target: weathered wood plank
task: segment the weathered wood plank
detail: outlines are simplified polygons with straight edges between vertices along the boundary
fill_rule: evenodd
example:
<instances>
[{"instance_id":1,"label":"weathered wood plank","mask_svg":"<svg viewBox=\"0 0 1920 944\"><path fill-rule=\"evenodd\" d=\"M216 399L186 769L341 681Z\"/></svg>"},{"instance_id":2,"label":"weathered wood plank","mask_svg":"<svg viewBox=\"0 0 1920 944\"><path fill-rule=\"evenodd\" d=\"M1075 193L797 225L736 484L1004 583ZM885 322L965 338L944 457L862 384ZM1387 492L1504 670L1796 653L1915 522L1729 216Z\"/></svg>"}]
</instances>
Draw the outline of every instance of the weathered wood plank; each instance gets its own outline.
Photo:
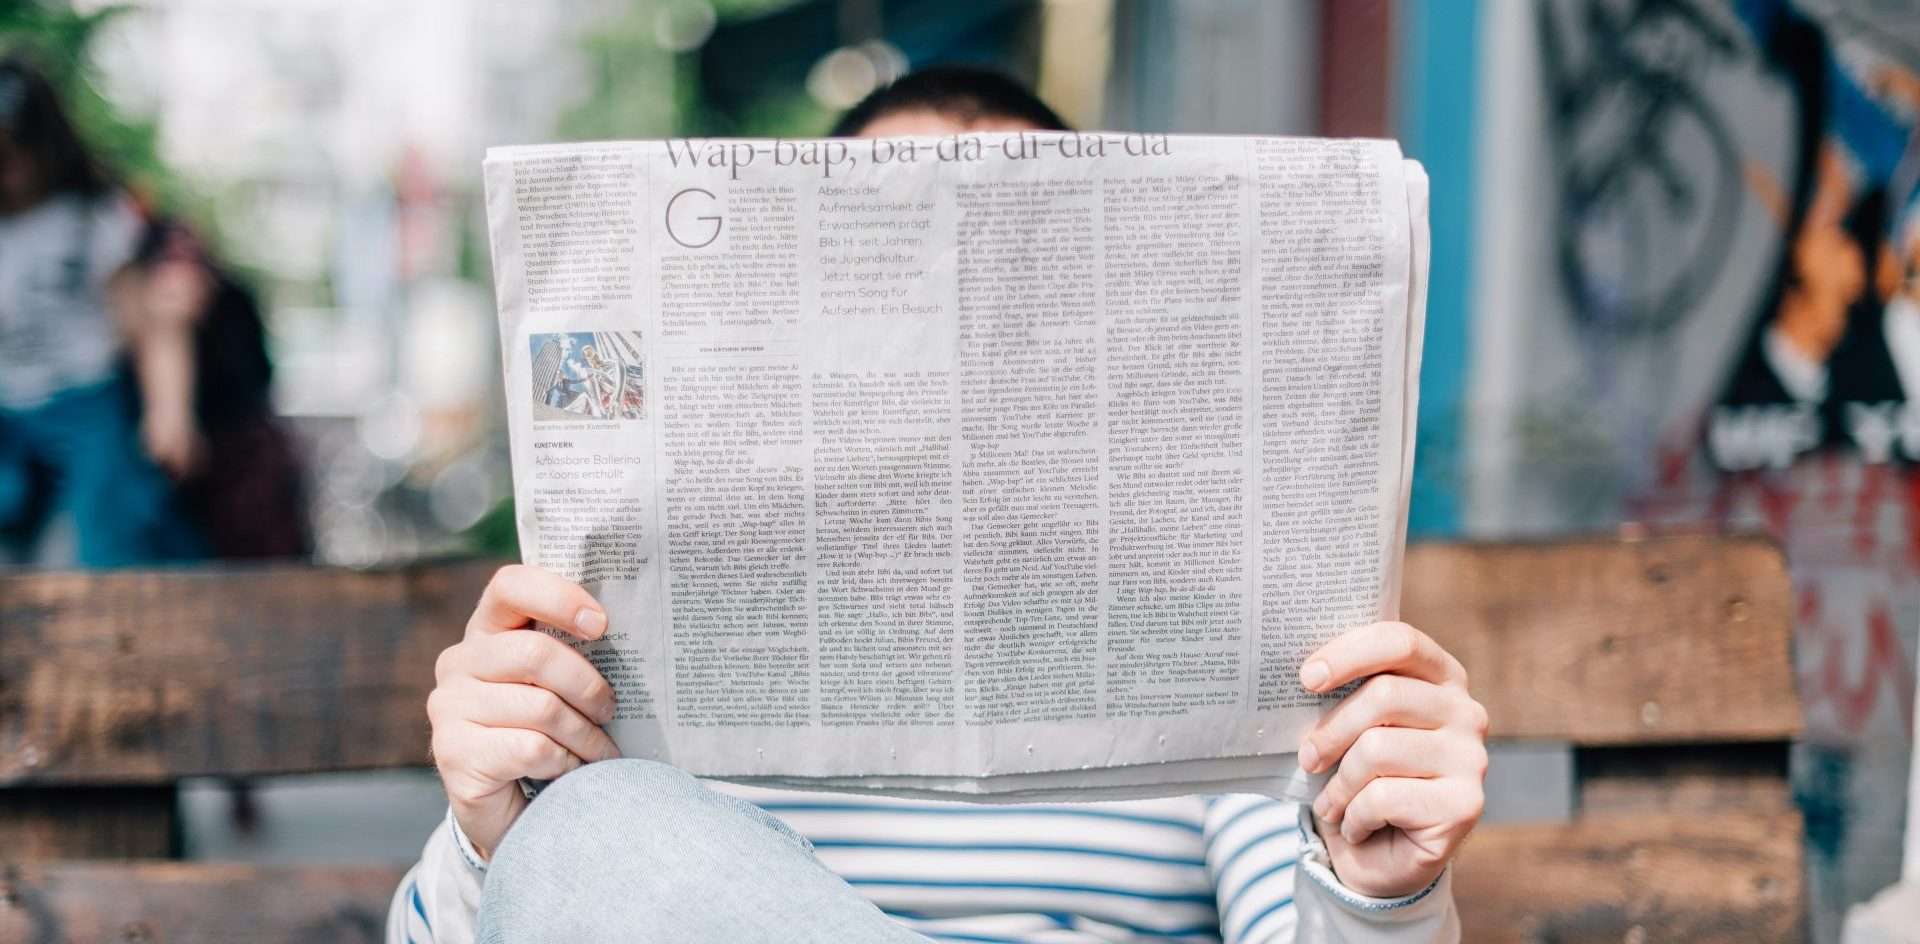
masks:
<instances>
[{"instance_id":1,"label":"weathered wood plank","mask_svg":"<svg viewBox=\"0 0 1920 944\"><path fill-rule=\"evenodd\" d=\"M154 782L195 774L254 774L419 765L426 761L423 704L437 652L455 639L493 564L446 563L378 573L287 567L262 569L0 576L0 784ZM1494 736L1609 744L1787 739L1799 729L1788 654L1788 585L1778 550L1762 540L1697 536L1626 542L1604 540L1533 545L1420 544L1409 551L1404 613L1460 654L1493 718Z\"/></svg>"},{"instance_id":2,"label":"weathered wood plank","mask_svg":"<svg viewBox=\"0 0 1920 944\"><path fill-rule=\"evenodd\" d=\"M1798 818L1789 810L1709 816L1599 816L1568 824L1486 826L1470 841L1456 869L1455 887L1469 942L1552 944L1685 941L1701 944L1801 941L1806 935ZM245 865L185 863L59 863L0 866L0 941L375 941L400 870L390 868L271 869Z\"/></svg>"},{"instance_id":3,"label":"weathered wood plank","mask_svg":"<svg viewBox=\"0 0 1920 944\"><path fill-rule=\"evenodd\" d=\"M48 863L0 866L0 941L28 944L115 942L218 944L324 944L382 941L387 905L403 871L393 867L263 868L244 864L161 863Z\"/></svg>"},{"instance_id":4,"label":"weathered wood plank","mask_svg":"<svg viewBox=\"0 0 1920 944\"><path fill-rule=\"evenodd\" d=\"M1792 739L1801 725L1790 655L1790 586L1780 550L1761 538L1682 536L1631 541L1604 540L1531 544L1428 544L1409 548L1403 599L1404 617L1437 638L1467 666L1475 696L1488 708L1495 738L1565 740L1578 744L1662 743Z\"/></svg>"},{"instance_id":5,"label":"weathered wood plank","mask_svg":"<svg viewBox=\"0 0 1920 944\"><path fill-rule=\"evenodd\" d=\"M1456 865L1455 892L1463 922L1463 940L1483 944L1614 944L1624 942L1688 942L1692 944L1744 944L1807 940L1800 819L1791 809L1694 817L1675 815L1601 815L1560 824L1484 826L1469 840Z\"/></svg>"},{"instance_id":6,"label":"weathered wood plank","mask_svg":"<svg viewBox=\"0 0 1920 944\"><path fill-rule=\"evenodd\" d=\"M134 785L113 787L46 787L0 788L0 849L9 860L36 860L99 858L164 858L176 854L177 796L173 785Z\"/></svg>"},{"instance_id":7,"label":"weathered wood plank","mask_svg":"<svg viewBox=\"0 0 1920 944\"><path fill-rule=\"evenodd\" d=\"M460 637L467 614L495 565L463 562L370 573L297 567L89 574L36 574L0 578L0 784L155 782L196 774L252 774L420 765L427 762L424 705L437 652Z\"/></svg>"}]
</instances>

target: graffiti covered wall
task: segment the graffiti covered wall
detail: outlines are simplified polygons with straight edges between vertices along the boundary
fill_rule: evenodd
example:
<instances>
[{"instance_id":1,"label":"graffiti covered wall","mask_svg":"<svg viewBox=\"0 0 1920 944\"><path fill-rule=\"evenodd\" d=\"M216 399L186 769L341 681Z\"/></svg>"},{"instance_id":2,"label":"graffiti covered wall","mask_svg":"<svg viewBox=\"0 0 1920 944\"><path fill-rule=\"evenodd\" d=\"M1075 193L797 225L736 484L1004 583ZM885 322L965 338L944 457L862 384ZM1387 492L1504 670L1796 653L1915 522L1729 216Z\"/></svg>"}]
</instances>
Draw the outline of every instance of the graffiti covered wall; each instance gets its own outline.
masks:
<instances>
[{"instance_id":1,"label":"graffiti covered wall","mask_svg":"<svg viewBox=\"0 0 1920 944\"><path fill-rule=\"evenodd\" d=\"M1498 6L1486 101L1493 118L1481 180L1492 220L1478 246L1475 384L1468 528L1482 535L1600 530L1633 521L1664 528L1763 527L1788 547L1799 611L1796 655L1809 726L1795 763L1796 790L1806 810L1817 939L1833 940L1843 908L1898 878L1920 610L1920 143L1920 12L1877 0L1538 0Z\"/></svg>"}]
</instances>

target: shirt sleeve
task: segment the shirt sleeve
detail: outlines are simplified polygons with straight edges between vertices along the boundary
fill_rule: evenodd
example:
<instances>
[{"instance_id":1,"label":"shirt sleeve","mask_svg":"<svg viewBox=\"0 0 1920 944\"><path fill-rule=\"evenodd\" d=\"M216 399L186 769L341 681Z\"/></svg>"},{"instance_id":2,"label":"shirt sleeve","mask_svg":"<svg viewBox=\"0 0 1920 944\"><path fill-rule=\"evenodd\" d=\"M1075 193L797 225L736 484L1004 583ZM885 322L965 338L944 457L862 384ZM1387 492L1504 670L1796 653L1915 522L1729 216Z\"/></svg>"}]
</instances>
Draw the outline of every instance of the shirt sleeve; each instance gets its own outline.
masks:
<instances>
[{"instance_id":1,"label":"shirt sleeve","mask_svg":"<svg viewBox=\"0 0 1920 944\"><path fill-rule=\"evenodd\" d=\"M1358 894L1340 883L1305 806L1254 795L1235 794L1210 799L1204 823L1207 863L1215 888L1223 944L1458 944L1460 931L1451 892L1450 869L1423 891L1400 899L1378 899Z\"/></svg>"},{"instance_id":2,"label":"shirt sleeve","mask_svg":"<svg viewBox=\"0 0 1920 944\"><path fill-rule=\"evenodd\" d=\"M386 933L386 944L470 944L474 940L476 918L487 869L455 823L450 812L427 840L421 860L413 866L402 880L390 904Z\"/></svg>"},{"instance_id":3,"label":"shirt sleeve","mask_svg":"<svg viewBox=\"0 0 1920 944\"><path fill-rule=\"evenodd\" d=\"M1206 863L1215 891L1223 944L1278 944L1295 941L1300 916L1296 900L1298 865L1305 845L1295 804L1249 794L1235 794L1210 798L1203 823Z\"/></svg>"},{"instance_id":4,"label":"shirt sleeve","mask_svg":"<svg viewBox=\"0 0 1920 944\"><path fill-rule=\"evenodd\" d=\"M1382 899L1365 896L1345 887L1334 874L1327 850L1314 827L1309 809L1297 804L1298 827L1303 837L1298 900L1299 927L1295 941L1306 944L1459 944L1461 933L1457 909L1451 893L1451 865L1425 889L1400 899Z\"/></svg>"},{"instance_id":5,"label":"shirt sleeve","mask_svg":"<svg viewBox=\"0 0 1920 944\"><path fill-rule=\"evenodd\" d=\"M91 269L100 280L110 279L133 260L149 224L132 200L125 195L116 193L100 199L93 209L90 236Z\"/></svg>"}]
</instances>

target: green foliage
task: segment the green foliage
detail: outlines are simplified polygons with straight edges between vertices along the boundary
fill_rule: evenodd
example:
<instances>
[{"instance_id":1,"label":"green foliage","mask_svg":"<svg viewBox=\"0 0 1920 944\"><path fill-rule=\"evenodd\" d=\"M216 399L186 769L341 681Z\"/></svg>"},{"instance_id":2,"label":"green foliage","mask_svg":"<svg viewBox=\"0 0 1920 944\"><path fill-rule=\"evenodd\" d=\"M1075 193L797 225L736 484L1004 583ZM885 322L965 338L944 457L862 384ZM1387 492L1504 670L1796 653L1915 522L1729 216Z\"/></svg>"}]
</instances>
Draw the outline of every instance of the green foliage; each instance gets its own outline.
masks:
<instances>
[{"instance_id":1,"label":"green foliage","mask_svg":"<svg viewBox=\"0 0 1920 944\"><path fill-rule=\"evenodd\" d=\"M131 190L169 210L182 213L191 202L177 177L160 157L157 128L152 122L129 117L99 90L92 60L94 43L112 22L135 8L127 5L109 6L90 13L78 13L62 0L0 0L0 51L25 56L47 74L59 92L76 129L108 171Z\"/></svg>"},{"instance_id":2,"label":"green foliage","mask_svg":"<svg viewBox=\"0 0 1920 944\"><path fill-rule=\"evenodd\" d=\"M837 112L825 106L803 89L794 89L769 94L747 106L726 133L746 137L792 138L797 137L817 137L827 134L837 116Z\"/></svg>"},{"instance_id":3,"label":"green foliage","mask_svg":"<svg viewBox=\"0 0 1920 944\"><path fill-rule=\"evenodd\" d=\"M830 126L833 114L800 88L771 88L758 100L747 104L736 114L714 108L703 95L696 52L678 54L661 47L656 28L668 2L697 2L697 0L659 0L630 4L594 24L579 38L578 49L588 76L587 95L563 115L556 130L561 140L609 140L658 138L685 135L788 137L820 135ZM796 0L708 0L721 24L757 18L792 5Z\"/></svg>"},{"instance_id":4,"label":"green foliage","mask_svg":"<svg viewBox=\"0 0 1920 944\"><path fill-rule=\"evenodd\" d=\"M492 508L463 534L467 548L471 553L486 556L519 558L519 553L515 504L511 496Z\"/></svg>"},{"instance_id":5,"label":"green foliage","mask_svg":"<svg viewBox=\"0 0 1920 944\"><path fill-rule=\"evenodd\" d=\"M799 0L709 0L721 21L740 19L750 19L777 11L794 5Z\"/></svg>"},{"instance_id":6,"label":"green foliage","mask_svg":"<svg viewBox=\"0 0 1920 944\"><path fill-rule=\"evenodd\" d=\"M633 4L602 21L580 38L579 51L588 79L586 97L562 115L557 130L564 140L596 140L664 137L675 133L680 123L682 101L675 93L682 86L674 56L659 46L654 33L655 4Z\"/></svg>"}]
</instances>

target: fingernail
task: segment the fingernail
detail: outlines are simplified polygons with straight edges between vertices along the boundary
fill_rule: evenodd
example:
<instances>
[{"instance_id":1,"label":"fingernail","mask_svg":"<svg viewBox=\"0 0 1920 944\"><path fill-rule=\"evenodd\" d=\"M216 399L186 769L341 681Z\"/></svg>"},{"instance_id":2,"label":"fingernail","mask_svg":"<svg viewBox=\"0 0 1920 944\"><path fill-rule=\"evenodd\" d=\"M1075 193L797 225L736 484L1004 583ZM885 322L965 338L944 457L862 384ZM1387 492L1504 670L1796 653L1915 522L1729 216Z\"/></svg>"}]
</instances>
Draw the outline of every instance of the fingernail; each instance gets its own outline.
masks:
<instances>
[{"instance_id":1,"label":"fingernail","mask_svg":"<svg viewBox=\"0 0 1920 944\"><path fill-rule=\"evenodd\" d=\"M1301 743L1298 754L1300 766L1310 773L1317 773L1320 759L1317 749L1309 739Z\"/></svg>"},{"instance_id":2,"label":"fingernail","mask_svg":"<svg viewBox=\"0 0 1920 944\"><path fill-rule=\"evenodd\" d=\"M1330 819L1329 809L1330 804L1325 794L1323 793L1314 800L1313 807L1314 811L1321 819L1326 820Z\"/></svg>"},{"instance_id":3,"label":"fingernail","mask_svg":"<svg viewBox=\"0 0 1920 944\"><path fill-rule=\"evenodd\" d=\"M575 627L590 638L598 638L605 629L607 621L604 613L592 607L582 607L575 615Z\"/></svg>"},{"instance_id":4,"label":"fingernail","mask_svg":"<svg viewBox=\"0 0 1920 944\"><path fill-rule=\"evenodd\" d=\"M611 744L605 753L600 759L605 760L617 759L623 756L617 744Z\"/></svg>"},{"instance_id":5,"label":"fingernail","mask_svg":"<svg viewBox=\"0 0 1920 944\"><path fill-rule=\"evenodd\" d=\"M614 718L617 712L617 705L610 703L600 710L596 717L596 723L603 726L611 722Z\"/></svg>"},{"instance_id":6,"label":"fingernail","mask_svg":"<svg viewBox=\"0 0 1920 944\"><path fill-rule=\"evenodd\" d=\"M1310 690L1318 690L1327 684L1330 678L1330 671L1324 662L1316 660L1307 662L1303 667L1300 676L1303 685Z\"/></svg>"}]
</instances>

